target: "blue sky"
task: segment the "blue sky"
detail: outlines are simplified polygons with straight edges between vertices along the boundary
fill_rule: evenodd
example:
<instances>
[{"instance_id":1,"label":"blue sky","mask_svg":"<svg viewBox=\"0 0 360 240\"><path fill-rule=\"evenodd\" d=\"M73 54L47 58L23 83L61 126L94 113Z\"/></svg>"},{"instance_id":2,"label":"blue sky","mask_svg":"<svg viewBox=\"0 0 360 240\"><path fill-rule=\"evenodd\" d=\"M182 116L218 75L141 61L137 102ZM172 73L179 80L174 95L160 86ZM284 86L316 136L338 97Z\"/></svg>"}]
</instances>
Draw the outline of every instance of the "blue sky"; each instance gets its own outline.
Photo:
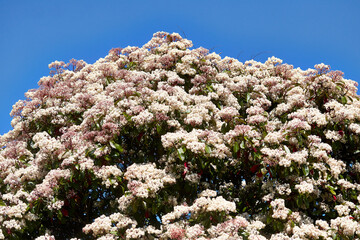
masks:
<instances>
[{"instance_id":1,"label":"blue sky","mask_svg":"<svg viewBox=\"0 0 360 240\"><path fill-rule=\"evenodd\" d=\"M262 62L271 56L279 57L287 63L303 69L311 68L318 63L330 64L333 70L342 70L345 74L345 78L360 82L360 1L356 0L337 1L333 0L304 0L300 1L290 0L252 1L232 0L165 1L159 0L143 1L137 0L119 1L105 0L100 1L64 0L60 1L46 0L0 0L0 135L11 129L9 114L13 105L20 99L24 99L24 93L29 89L37 88L37 83L40 78L49 74L48 64L56 60L68 61L72 58L81 59L89 63L95 62L98 58L104 57L112 47L141 46L151 39L153 33L158 31L177 32L193 41L195 47L202 46L222 55L237 58L242 62L254 58Z\"/></svg>"}]
</instances>

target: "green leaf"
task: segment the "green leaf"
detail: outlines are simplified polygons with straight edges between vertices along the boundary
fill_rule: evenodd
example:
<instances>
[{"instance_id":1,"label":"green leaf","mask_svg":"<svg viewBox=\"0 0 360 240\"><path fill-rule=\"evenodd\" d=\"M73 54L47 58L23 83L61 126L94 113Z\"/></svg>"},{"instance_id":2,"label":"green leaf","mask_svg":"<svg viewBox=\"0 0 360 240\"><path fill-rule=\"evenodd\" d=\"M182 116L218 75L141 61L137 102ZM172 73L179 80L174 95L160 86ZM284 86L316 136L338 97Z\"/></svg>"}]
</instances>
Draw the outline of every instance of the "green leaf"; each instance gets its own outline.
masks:
<instances>
[{"instance_id":1,"label":"green leaf","mask_svg":"<svg viewBox=\"0 0 360 240\"><path fill-rule=\"evenodd\" d=\"M70 177L70 182L74 181L73 180L74 174L71 174Z\"/></svg>"},{"instance_id":2,"label":"green leaf","mask_svg":"<svg viewBox=\"0 0 360 240\"><path fill-rule=\"evenodd\" d=\"M305 199L304 202L305 205L308 210L310 205L309 204L309 200Z\"/></svg>"},{"instance_id":3,"label":"green leaf","mask_svg":"<svg viewBox=\"0 0 360 240\"><path fill-rule=\"evenodd\" d=\"M240 148L243 149L245 149L245 142L243 140L240 144Z\"/></svg>"},{"instance_id":4,"label":"green leaf","mask_svg":"<svg viewBox=\"0 0 360 240\"><path fill-rule=\"evenodd\" d=\"M309 168L308 165L304 165L302 168L303 172L305 176L308 176L310 171L309 172Z\"/></svg>"},{"instance_id":5,"label":"green leaf","mask_svg":"<svg viewBox=\"0 0 360 240\"><path fill-rule=\"evenodd\" d=\"M331 186L327 186L327 187L331 193L331 194L336 195L335 188Z\"/></svg>"},{"instance_id":6,"label":"green leaf","mask_svg":"<svg viewBox=\"0 0 360 240\"><path fill-rule=\"evenodd\" d=\"M159 125L156 126L157 130L157 133L160 134L161 132L161 126Z\"/></svg>"},{"instance_id":7,"label":"green leaf","mask_svg":"<svg viewBox=\"0 0 360 240\"><path fill-rule=\"evenodd\" d=\"M332 177L332 175L328 174L327 177L327 181L331 181L330 180ZM330 168L330 167L329 166L329 168Z\"/></svg>"},{"instance_id":8,"label":"green leaf","mask_svg":"<svg viewBox=\"0 0 360 240\"><path fill-rule=\"evenodd\" d=\"M227 131L227 124L225 123L223 123L221 129L221 133L226 133Z\"/></svg>"},{"instance_id":9,"label":"green leaf","mask_svg":"<svg viewBox=\"0 0 360 240\"><path fill-rule=\"evenodd\" d=\"M210 92L214 92L214 90L211 85L208 85L206 86L207 88Z\"/></svg>"},{"instance_id":10,"label":"green leaf","mask_svg":"<svg viewBox=\"0 0 360 240\"><path fill-rule=\"evenodd\" d=\"M211 153L211 149L209 145L206 144L205 147L205 152L209 154Z\"/></svg>"},{"instance_id":11,"label":"green leaf","mask_svg":"<svg viewBox=\"0 0 360 240\"><path fill-rule=\"evenodd\" d=\"M301 135L297 135L297 139L299 143L300 146L303 145L303 137Z\"/></svg>"},{"instance_id":12,"label":"green leaf","mask_svg":"<svg viewBox=\"0 0 360 240\"><path fill-rule=\"evenodd\" d=\"M283 145L283 147L286 153L289 154L290 154L290 152L289 148L285 145Z\"/></svg>"},{"instance_id":13,"label":"green leaf","mask_svg":"<svg viewBox=\"0 0 360 240\"><path fill-rule=\"evenodd\" d=\"M26 155L21 155L23 156L19 157L19 161L24 162L25 162L25 161L27 157Z\"/></svg>"},{"instance_id":14,"label":"green leaf","mask_svg":"<svg viewBox=\"0 0 360 240\"><path fill-rule=\"evenodd\" d=\"M360 152L360 150L357 150L353 153L355 154L359 154Z\"/></svg>"},{"instance_id":15,"label":"green leaf","mask_svg":"<svg viewBox=\"0 0 360 240\"><path fill-rule=\"evenodd\" d=\"M182 148L178 148L180 149L177 149L178 154L180 159L183 161L185 160L185 153L183 149Z\"/></svg>"},{"instance_id":16,"label":"green leaf","mask_svg":"<svg viewBox=\"0 0 360 240\"><path fill-rule=\"evenodd\" d=\"M291 227L294 228L295 226L294 220L293 222L291 219Z\"/></svg>"},{"instance_id":17,"label":"green leaf","mask_svg":"<svg viewBox=\"0 0 360 240\"><path fill-rule=\"evenodd\" d=\"M301 195L297 197L299 198L296 199L296 203L298 207L301 207L302 205L303 204Z\"/></svg>"},{"instance_id":18,"label":"green leaf","mask_svg":"<svg viewBox=\"0 0 360 240\"><path fill-rule=\"evenodd\" d=\"M123 114L127 120L128 121L130 121L132 117L132 116L129 115L125 112L123 112Z\"/></svg>"},{"instance_id":19,"label":"green leaf","mask_svg":"<svg viewBox=\"0 0 360 240\"><path fill-rule=\"evenodd\" d=\"M246 98L246 102L249 102L250 98L251 98L250 93L247 93Z\"/></svg>"},{"instance_id":20,"label":"green leaf","mask_svg":"<svg viewBox=\"0 0 360 240\"><path fill-rule=\"evenodd\" d=\"M117 143L113 140L112 140L109 142L111 147L118 150L119 152L123 152L124 151L120 144Z\"/></svg>"},{"instance_id":21,"label":"green leaf","mask_svg":"<svg viewBox=\"0 0 360 240\"><path fill-rule=\"evenodd\" d=\"M272 218L268 215L266 219L266 223L269 224L273 221Z\"/></svg>"},{"instance_id":22,"label":"green leaf","mask_svg":"<svg viewBox=\"0 0 360 240\"><path fill-rule=\"evenodd\" d=\"M209 161L208 161L204 163L204 169L207 168L210 163Z\"/></svg>"},{"instance_id":23,"label":"green leaf","mask_svg":"<svg viewBox=\"0 0 360 240\"><path fill-rule=\"evenodd\" d=\"M216 170L217 170L217 166L214 164L210 163L211 167L215 168L213 169Z\"/></svg>"},{"instance_id":24,"label":"green leaf","mask_svg":"<svg viewBox=\"0 0 360 240\"><path fill-rule=\"evenodd\" d=\"M59 219L61 220L63 217L63 213L62 215L61 209L60 211L59 209L57 214Z\"/></svg>"},{"instance_id":25,"label":"green leaf","mask_svg":"<svg viewBox=\"0 0 360 240\"><path fill-rule=\"evenodd\" d=\"M99 130L101 129L101 126L99 122L95 122L95 125L98 131Z\"/></svg>"},{"instance_id":26,"label":"green leaf","mask_svg":"<svg viewBox=\"0 0 360 240\"><path fill-rule=\"evenodd\" d=\"M313 178L316 180L318 180L320 176L319 175L319 171L315 169L314 168L314 173Z\"/></svg>"},{"instance_id":27,"label":"green leaf","mask_svg":"<svg viewBox=\"0 0 360 240\"><path fill-rule=\"evenodd\" d=\"M95 149L89 150L88 148L85 152L85 156L88 157L93 157L94 155Z\"/></svg>"},{"instance_id":28,"label":"green leaf","mask_svg":"<svg viewBox=\"0 0 360 240\"><path fill-rule=\"evenodd\" d=\"M4 204L3 200L0 199L0 206L5 206L5 202Z\"/></svg>"},{"instance_id":29,"label":"green leaf","mask_svg":"<svg viewBox=\"0 0 360 240\"><path fill-rule=\"evenodd\" d=\"M347 100L346 96L342 96L341 98L341 102L344 104L348 103L347 102Z\"/></svg>"},{"instance_id":30,"label":"green leaf","mask_svg":"<svg viewBox=\"0 0 360 240\"><path fill-rule=\"evenodd\" d=\"M237 153L239 150L239 143L237 142L236 141L233 147L234 152Z\"/></svg>"},{"instance_id":31,"label":"green leaf","mask_svg":"<svg viewBox=\"0 0 360 240\"><path fill-rule=\"evenodd\" d=\"M345 83L343 82L336 82L336 86L337 85L344 87L345 87Z\"/></svg>"}]
</instances>

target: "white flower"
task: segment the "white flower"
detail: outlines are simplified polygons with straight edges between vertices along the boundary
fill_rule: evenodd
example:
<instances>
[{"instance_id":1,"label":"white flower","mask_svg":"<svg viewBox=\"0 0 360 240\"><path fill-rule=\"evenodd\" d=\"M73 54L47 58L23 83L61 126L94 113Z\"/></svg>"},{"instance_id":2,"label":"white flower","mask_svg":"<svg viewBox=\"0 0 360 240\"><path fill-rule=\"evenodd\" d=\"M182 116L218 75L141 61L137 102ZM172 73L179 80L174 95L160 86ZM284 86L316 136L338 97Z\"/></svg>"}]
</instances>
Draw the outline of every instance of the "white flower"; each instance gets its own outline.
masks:
<instances>
[{"instance_id":1,"label":"white flower","mask_svg":"<svg viewBox=\"0 0 360 240\"><path fill-rule=\"evenodd\" d=\"M300 194L306 194L306 193L310 194L314 192L314 186L311 182L303 181L299 184L295 185L295 189L297 189Z\"/></svg>"}]
</instances>

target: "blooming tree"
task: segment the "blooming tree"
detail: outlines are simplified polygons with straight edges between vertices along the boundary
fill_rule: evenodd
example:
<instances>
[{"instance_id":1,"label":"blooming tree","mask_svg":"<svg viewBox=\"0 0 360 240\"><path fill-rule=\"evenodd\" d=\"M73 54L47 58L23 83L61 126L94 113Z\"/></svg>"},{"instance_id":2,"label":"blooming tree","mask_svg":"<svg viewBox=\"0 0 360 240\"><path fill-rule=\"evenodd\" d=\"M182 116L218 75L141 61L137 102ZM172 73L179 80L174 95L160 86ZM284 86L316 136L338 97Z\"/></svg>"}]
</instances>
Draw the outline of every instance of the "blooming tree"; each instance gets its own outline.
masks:
<instances>
[{"instance_id":1,"label":"blooming tree","mask_svg":"<svg viewBox=\"0 0 360 240\"><path fill-rule=\"evenodd\" d=\"M262 63L251 60L244 63L229 57L224 58L203 48L192 49L192 42L175 33L157 32L144 47L116 48L93 64L72 60L67 64L57 61L49 65L52 70L50 76L40 78L38 89L28 91L25 95L27 99L16 102L11 113L13 130L0 137L0 239L177 239L267 239L276 240L299 239L358 239L360 235L360 104L355 81L344 79L341 71L331 71L329 66L322 64L315 65L315 69L300 70L273 57Z\"/></svg>"}]
</instances>

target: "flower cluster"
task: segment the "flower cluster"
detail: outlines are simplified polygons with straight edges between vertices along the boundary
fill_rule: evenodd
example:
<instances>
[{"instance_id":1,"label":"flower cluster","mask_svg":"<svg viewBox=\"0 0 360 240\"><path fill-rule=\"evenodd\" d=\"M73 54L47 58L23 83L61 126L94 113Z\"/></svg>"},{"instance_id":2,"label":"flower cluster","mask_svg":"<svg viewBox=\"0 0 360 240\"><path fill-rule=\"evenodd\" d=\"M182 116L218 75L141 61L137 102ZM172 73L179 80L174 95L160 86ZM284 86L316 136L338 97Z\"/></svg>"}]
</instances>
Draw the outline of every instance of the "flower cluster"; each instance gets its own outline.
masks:
<instances>
[{"instance_id":1,"label":"flower cluster","mask_svg":"<svg viewBox=\"0 0 360 240\"><path fill-rule=\"evenodd\" d=\"M57 61L50 64L51 74L40 79L38 89L30 90L25 94L27 99L18 101L11 112L13 129L0 137L0 239L178 239L356 239L360 238L360 149L360 100L357 94L356 82L344 78L341 71L332 71L328 65L318 64L313 69L301 70L272 57L263 63L252 60L243 63L229 57L222 57L203 48L192 48L192 42L175 33L158 32L143 47L112 48L108 55L91 64L73 59L68 63Z\"/></svg>"}]
</instances>

